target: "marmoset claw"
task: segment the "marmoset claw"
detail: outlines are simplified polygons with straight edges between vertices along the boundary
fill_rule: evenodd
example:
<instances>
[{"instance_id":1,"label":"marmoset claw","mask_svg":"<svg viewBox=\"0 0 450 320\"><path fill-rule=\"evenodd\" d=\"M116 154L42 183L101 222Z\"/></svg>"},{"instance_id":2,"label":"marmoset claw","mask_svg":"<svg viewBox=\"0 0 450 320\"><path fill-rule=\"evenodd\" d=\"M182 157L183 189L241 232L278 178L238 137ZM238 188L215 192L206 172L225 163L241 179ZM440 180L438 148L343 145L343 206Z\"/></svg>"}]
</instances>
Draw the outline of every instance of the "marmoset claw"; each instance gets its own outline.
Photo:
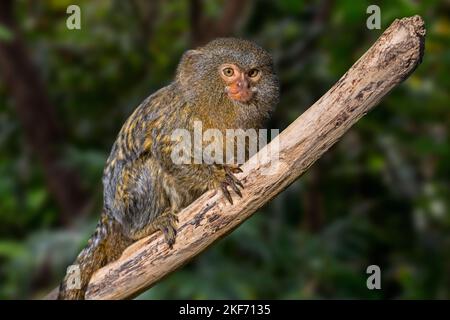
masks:
<instances>
[{"instance_id":1,"label":"marmoset claw","mask_svg":"<svg viewBox=\"0 0 450 320\"><path fill-rule=\"evenodd\" d=\"M163 215L158 218L158 227L162 232L164 236L166 242L169 246L171 249L176 240L177 230L176 225L178 221L178 217L174 213L170 212Z\"/></svg>"},{"instance_id":2,"label":"marmoset claw","mask_svg":"<svg viewBox=\"0 0 450 320\"><path fill-rule=\"evenodd\" d=\"M242 194L239 188L239 187L243 189L244 187L240 180L234 176L234 173L238 173L243 171L237 166L224 166L225 174L225 178L223 182L221 184L221 188L224 195L228 201L233 205L233 201L230 193L228 190L228 186L240 197L242 198Z\"/></svg>"}]
</instances>

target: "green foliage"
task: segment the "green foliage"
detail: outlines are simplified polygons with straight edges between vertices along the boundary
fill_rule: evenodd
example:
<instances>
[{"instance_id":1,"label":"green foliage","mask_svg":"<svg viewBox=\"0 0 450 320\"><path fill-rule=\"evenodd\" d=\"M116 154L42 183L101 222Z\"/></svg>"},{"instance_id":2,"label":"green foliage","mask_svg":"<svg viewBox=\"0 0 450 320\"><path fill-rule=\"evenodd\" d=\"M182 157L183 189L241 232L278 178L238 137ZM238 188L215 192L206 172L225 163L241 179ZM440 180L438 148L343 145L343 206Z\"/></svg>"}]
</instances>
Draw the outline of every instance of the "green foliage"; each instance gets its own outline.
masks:
<instances>
[{"instance_id":1,"label":"green foliage","mask_svg":"<svg viewBox=\"0 0 450 320\"><path fill-rule=\"evenodd\" d=\"M5 42L12 40L13 36L9 29L2 25L0 25L0 40L3 41L7 41Z\"/></svg>"},{"instance_id":2,"label":"green foliage","mask_svg":"<svg viewBox=\"0 0 450 320\"><path fill-rule=\"evenodd\" d=\"M426 22L427 36L423 63L409 79L382 101L380 106L363 119L304 176L234 232L183 268L143 294L139 298L368 298L450 298L450 185L449 105L450 79L450 24L447 13L449 8L445 1L379 1L383 30L396 18L416 14L422 15ZM101 176L104 162L123 121L145 97L171 80L182 52L190 47L189 1L160 1L158 14L146 23L143 1L98 1L50 1L32 5L27 1L17 2L17 16L28 48L47 86L48 94L66 134L63 162L77 170L92 197L92 214L89 222L79 221L70 232L58 225L59 212L43 178L42 167L29 149L7 88L0 84L0 298L37 297L56 284L94 227L101 205ZM366 29L366 9L373 1L299 1L261 1L254 1L236 35L257 41L272 52L278 66L282 87L282 101L269 126L283 129L324 93L365 52L382 31ZM82 29L71 31L66 28L66 3L78 3L82 11ZM379 265L382 273L382 290L368 290L366 268L371 264ZM220 16L224 1L208 1L204 14L214 19ZM0 41L11 39L10 31L0 25ZM328 4L330 15L319 18L316 13ZM295 50L303 45L307 47L299 55ZM319 224L312 228L314 217L319 219Z\"/></svg>"}]
</instances>

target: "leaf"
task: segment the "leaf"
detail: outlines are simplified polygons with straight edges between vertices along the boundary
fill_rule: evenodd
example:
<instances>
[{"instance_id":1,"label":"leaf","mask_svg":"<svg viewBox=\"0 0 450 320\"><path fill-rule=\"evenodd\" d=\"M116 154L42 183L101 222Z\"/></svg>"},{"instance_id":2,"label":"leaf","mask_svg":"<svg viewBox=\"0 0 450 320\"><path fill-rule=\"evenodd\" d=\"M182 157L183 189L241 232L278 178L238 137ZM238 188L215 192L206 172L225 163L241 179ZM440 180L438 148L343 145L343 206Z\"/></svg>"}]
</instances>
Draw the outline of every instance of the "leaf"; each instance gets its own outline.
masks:
<instances>
[{"instance_id":1,"label":"leaf","mask_svg":"<svg viewBox=\"0 0 450 320\"><path fill-rule=\"evenodd\" d=\"M28 193L28 197L27 198L28 205L31 210L37 210L42 207L46 199L47 195L46 189L40 188L39 189L33 190Z\"/></svg>"},{"instance_id":2,"label":"leaf","mask_svg":"<svg viewBox=\"0 0 450 320\"><path fill-rule=\"evenodd\" d=\"M10 241L1 241L0 244L0 257L10 257L8 258L20 256L24 251L24 249L23 245L16 242Z\"/></svg>"},{"instance_id":3,"label":"leaf","mask_svg":"<svg viewBox=\"0 0 450 320\"><path fill-rule=\"evenodd\" d=\"M4 41L8 42L12 40L13 38L13 34L8 28L3 25L0 24L0 41Z\"/></svg>"}]
</instances>

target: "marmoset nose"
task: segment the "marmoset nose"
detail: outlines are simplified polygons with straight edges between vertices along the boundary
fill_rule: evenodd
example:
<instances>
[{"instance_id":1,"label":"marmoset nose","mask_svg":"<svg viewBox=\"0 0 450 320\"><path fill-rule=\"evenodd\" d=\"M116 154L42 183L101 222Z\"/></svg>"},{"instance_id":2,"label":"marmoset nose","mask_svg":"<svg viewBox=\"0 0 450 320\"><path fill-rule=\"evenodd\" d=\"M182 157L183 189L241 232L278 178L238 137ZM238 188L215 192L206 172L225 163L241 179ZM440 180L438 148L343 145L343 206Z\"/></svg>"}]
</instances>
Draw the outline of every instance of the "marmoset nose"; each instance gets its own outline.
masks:
<instances>
[{"instance_id":1,"label":"marmoset nose","mask_svg":"<svg viewBox=\"0 0 450 320\"><path fill-rule=\"evenodd\" d=\"M250 87L249 83L246 78L242 78L237 81L237 87L240 89L249 89Z\"/></svg>"}]
</instances>

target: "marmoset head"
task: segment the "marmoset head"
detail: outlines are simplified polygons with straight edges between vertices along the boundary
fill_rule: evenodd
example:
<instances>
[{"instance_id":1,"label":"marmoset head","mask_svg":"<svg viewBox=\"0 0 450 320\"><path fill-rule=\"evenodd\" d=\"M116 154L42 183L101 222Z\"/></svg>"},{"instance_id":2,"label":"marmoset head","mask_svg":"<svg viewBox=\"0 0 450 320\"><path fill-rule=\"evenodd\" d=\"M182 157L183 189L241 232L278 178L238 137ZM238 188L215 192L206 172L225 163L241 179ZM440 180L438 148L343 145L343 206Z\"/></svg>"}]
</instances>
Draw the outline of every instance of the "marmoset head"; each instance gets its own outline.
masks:
<instances>
[{"instance_id":1,"label":"marmoset head","mask_svg":"<svg viewBox=\"0 0 450 320\"><path fill-rule=\"evenodd\" d=\"M177 78L188 101L206 103L212 106L217 106L230 103L244 107L249 104L262 105L273 107L278 101L279 95L279 87L278 80L275 74L271 56L263 49L254 43L246 40L231 38L219 38L197 49L187 51L183 56L177 70Z\"/></svg>"}]
</instances>

